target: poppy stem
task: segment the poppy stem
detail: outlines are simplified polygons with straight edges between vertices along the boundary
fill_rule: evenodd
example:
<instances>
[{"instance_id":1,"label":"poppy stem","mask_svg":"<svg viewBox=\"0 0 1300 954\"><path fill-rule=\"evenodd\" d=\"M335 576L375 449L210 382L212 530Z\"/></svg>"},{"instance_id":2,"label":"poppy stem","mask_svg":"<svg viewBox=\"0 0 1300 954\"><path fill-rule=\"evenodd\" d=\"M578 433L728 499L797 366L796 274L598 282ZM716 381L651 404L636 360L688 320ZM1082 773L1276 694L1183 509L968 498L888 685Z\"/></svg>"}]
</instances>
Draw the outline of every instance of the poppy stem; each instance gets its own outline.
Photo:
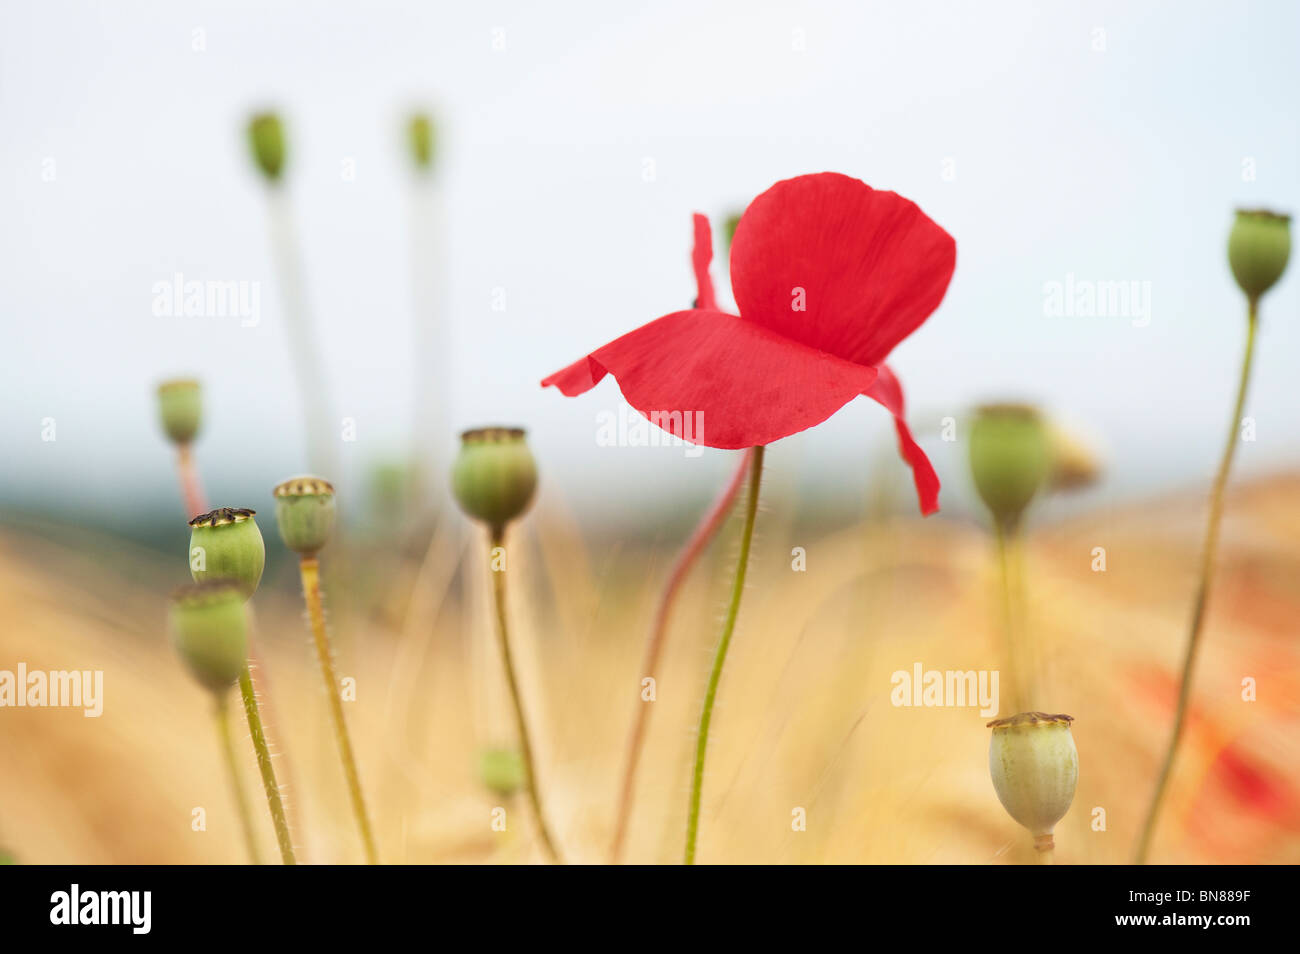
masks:
<instances>
[{"instance_id":1,"label":"poppy stem","mask_svg":"<svg viewBox=\"0 0 1300 954\"><path fill-rule=\"evenodd\" d=\"M1248 330L1235 404L1226 443L1212 489L1209 515L1203 547L1199 577L1185 652L1174 722L1165 756L1144 824L1137 851L1136 864L1145 864L1185 723L1192 682L1193 671L1212 583L1226 486L1237 443L1251 371L1258 321L1258 299L1251 296L1248 306Z\"/></svg>"},{"instance_id":2,"label":"poppy stem","mask_svg":"<svg viewBox=\"0 0 1300 954\"><path fill-rule=\"evenodd\" d=\"M319 567L319 561L313 557L303 557L300 561L300 574L315 646L330 705L331 716L335 735L348 786L352 807L361 835L368 865L378 864L377 853L344 714L338 679L335 670L322 606Z\"/></svg>"},{"instance_id":3,"label":"poppy stem","mask_svg":"<svg viewBox=\"0 0 1300 954\"><path fill-rule=\"evenodd\" d=\"M272 763L248 666L246 665L238 679L247 722L256 754L258 764L283 863L287 865L296 864L295 856L284 806Z\"/></svg>"},{"instance_id":4,"label":"poppy stem","mask_svg":"<svg viewBox=\"0 0 1300 954\"><path fill-rule=\"evenodd\" d=\"M743 591L756 518L764 452L764 446L753 448L747 501L740 550L729 608L717 649L706 692L698 730L685 842L684 863L688 865L694 864L697 840L705 761L711 718L723 667L735 627Z\"/></svg>"},{"instance_id":5,"label":"poppy stem","mask_svg":"<svg viewBox=\"0 0 1300 954\"><path fill-rule=\"evenodd\" d=\"M499 645L504 669L512 702L520 748L525 770L527 790L545 852L553 863L560 863L560 858L542 810L532 747L510 644L506 595L505 568L497 569L493 567L490 571L492 575ZM504 547L504 526L497 526L491 530L491 548Z\"/></svg>"},{"instance_id":6,"label":"poppy stem","mask_svg":"<svg viewBox=\"0 0 1300 954\"><path fill-rule=\"evenodd\" d=\"M1010 552L1017 529L1010 521L995 519L994 523L999 569L1003 633L1006 662L1011 692L1010 713L1026 711L1026 693L1023 681L1023 661L1017 633L1016 603L1011 575L1011 561Z\"/></svg>"},{"instance_id":7,"label":"poppy stem","mask_svg":"<svg viewBox=\"0 0 1300 954\"><path fill-rule=\"evenodd\" d=\"M209 510L194 462L191 444L182 443L177 446L177 469L187 512L190 519Z\"/></svg>"},{"instance_id":8,"label":"poppy stem","mask_svg":"<svg viewBox=\"0 0 1300 954\"><path fill-rule=\"evenodd\" d=\"M223 692L216 696L214 714L222 750L227 764L239 819L251 863L260 866L262 862L254 831L251 810L245 792L232 735L227 694Z\"/></svg>"},{"instance_id":9,"label":"poppy stem","mask_svg":"<svg viewBox=\"0 0 1300 954\"><path fill-rule=\"evenodd\" d=\"M716 534L728 515L749 470L752 453L747 449L742 455L737 469L711 507L698 524L674 563L659 601L645 648L641 668L642 678L651 677L657 671L672 609L683 585L696 561ZM617 809L615 831L610 850L610 864L618 863L622 853L635 790L635 783L651 708L650 704L639 696L629 737L623 777Z\"/></svg>"}]
</instances>

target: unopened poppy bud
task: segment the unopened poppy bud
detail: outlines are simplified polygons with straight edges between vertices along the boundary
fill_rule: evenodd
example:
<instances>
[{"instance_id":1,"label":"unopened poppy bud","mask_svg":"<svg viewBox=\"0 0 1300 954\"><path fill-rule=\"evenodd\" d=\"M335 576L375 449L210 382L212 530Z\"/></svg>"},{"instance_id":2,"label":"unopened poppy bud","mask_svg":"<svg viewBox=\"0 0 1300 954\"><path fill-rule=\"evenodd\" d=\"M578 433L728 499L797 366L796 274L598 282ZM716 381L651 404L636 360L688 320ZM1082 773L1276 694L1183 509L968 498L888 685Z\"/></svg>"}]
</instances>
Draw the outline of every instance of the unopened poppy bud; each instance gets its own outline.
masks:
<instances>
[{"instance_id":1,"label":"unopened poppy bud","mask_svg":"<svg viewBox=\"0 0 1300 954\"><path fill-rule=\"evenodd\" d=\"M1290 249L1289 216L1262 210L1238 210L1229 238L1228 255L1230 266L1238 285L1251 300L1257 299L1281 278L1288 262Z\"/></svg>"},{"instance_id":2,"label":"unopened poppy bud","mask_svg":"<svg viewBox=\"0 0 1300 954\"><path fill-rule=\"evenodd\" d=\"M479 751L478 768L480 781L488 790L501 797L509 797L521 789L525 783L525 767L522 757L516 749L508 747L486 747Z\"/></svg>"},{"instance_id":3,"label":"unopened poppy bud","mask_svg":"<svg viewBox=\"0 0 1300 954\"><path fill-rule=\"evenodd\" d=\"M278 114L268 112L254 115L250 120L248 126L248 136L253 158L259 169L269 182L277 182L282 176L285 161L286 149L283 124Z\"/></svg>"},{"instance_id":4,"label":"unopened poppy bud","mask_svg":"<svg viewBox=\"0 0 1300 954\"><path fill-rule=\"evenodd\" d=\"M335 525L336 507L333 485L320 478L304 476L286 480L273 489L276 505L276 521L282 540L288 548L303 556L312 556L326 544Z\"/></svg>"},{"instance_id":5,"label":"unopened poppy bud","mask_svg":"<svg viewBox=\"0 0 1300 954\"><path fill-rule=\"evenodd\" d=\"M1050 470L1051 454L1045 427L1037 410L1028 405L998 404L979 407L970 432L970 459L973 477L979 495L1000 525L1007 528L1015 526L1029 503L1045 482Z\"/></svg>"},{"instance_id":6,"label":"unopened poppy bud","mask_svg":"<svg viewBox=\"0 0 1300 954\"><path fill-rule=\"evenodd\" d=\"M537 485L537 473L534 459L525 440L525 430L518 428L488 427L463 432L461 450L453 466L452 479L453 492L460 507L470 516L484 522L495 532L525 512L532 501Z\"/></svg>"},{"instance_id":7,"label":"unopened poppy bud","mask_svg":"<svg viewBox=\"0 0 1300 954\"><path fill-rule=\"evenodd\" d=\"M422 172L428 172L432 167L435 154L436 138L436 130L430 116L417 112L410 117L407 126L407 135L408 143L415 166Z\"/></svg>"},{"instance_id":8,"label":"unopened poppy bud","mask_svg":"<svg viewBox=\"0 0 1300 954\"><path fill-rule=\"evenodd\" d=\"M1095 484L1100 478L1102 466L1097 454L1073 433L1058 424L1053 423L1048 426L1048 435L1052 458L1049 489L1053 491L1070 491L1082 489Z\"/></svg>"},{"instance_id":9,"label":"unopened poppy bud","mask_svg":"<svg viewBox=\"0 0 1300 954\"><path fill-rule=\"evenodd\" d=\"M164 382L158 386L159 411L163 428L169 439L176 444L189 444L196 435L201 425L201 390L198 382L191 379L178 379Z\"/></svg>"},{"instance_id":10,"label":"unopened poppy bud","mask_svg":"<svg viewBox=\"0 0 1300 954\"><path fill-rule=\"evenodd\" d=\"M170 611L170 622L173 644L189 670L202 685L215 692L222 692L235 682L244 668L248 654L247 622L243 595L237 587L228 582L207 582L182 587L174 595Z\"/></svg>"},{"instance_id":11,"label":"unopened poppy bud","mask_svg":"<svg viewBox=\"0 0 1300 954\"><path fill-rule=\"evenodd\" d=\"M191 574L195 582L214 581L227 581L233 584L247 600L256 590L265 566L265 548L262 536L254 518L255 511L244 508L221 508L191 519L188 525L192 528L189 554Z\"/></svg>"},{"instance_id":12,"label":"unopened poppy bud","mask_svg":"<svg viewBox=\"0 0 1300 954\"><path fill-rule=\"evenodd\" d=\"M1074 797L1078 775L1078 757L1070 726L1073 719L1067 715L1027 712L987 723L993 729L989 752L989 764L993 785L1000 802L1013 819L1031 832L1036 850L1047 851L1054 847L1054 828L1067 812Z\"/></svg>"}]
</instances>

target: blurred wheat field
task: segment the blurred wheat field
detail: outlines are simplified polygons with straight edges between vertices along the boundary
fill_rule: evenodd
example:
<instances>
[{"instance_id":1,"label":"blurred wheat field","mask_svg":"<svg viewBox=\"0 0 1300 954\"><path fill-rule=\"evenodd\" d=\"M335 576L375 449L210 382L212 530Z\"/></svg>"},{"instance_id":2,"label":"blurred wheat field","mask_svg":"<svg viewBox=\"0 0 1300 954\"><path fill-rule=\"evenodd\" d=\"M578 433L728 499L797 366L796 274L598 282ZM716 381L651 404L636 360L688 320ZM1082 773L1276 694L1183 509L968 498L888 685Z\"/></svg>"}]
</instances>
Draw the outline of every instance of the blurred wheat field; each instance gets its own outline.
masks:
<instances>
[{"instance_id":1,"label":"blurred wheat field","mask_svg":"<svg viewBox=\"0 0 1300 954\"><path fill-rule=\"evenodd\" d=\"M1032 861L1028 837L1002 811L988 779L986 718L975 708L907 708L890 704L891 674L899 669L980 670L1002 666L992 548L982 529L942 518L860 521L812 538L783 507L760 513L749 584L715 712L705 784L699 859L706 863L1000 863ZM24 863L243 863L246 859L207 698L181 669L165 634L166 593L185 580L184 563L107 539L9 529L0 535L0 666L104 670L105 707L97 720L75 709L8 709L0 736L0 842ZM346 706L383 862L541 862L525 797L502 801L479 783L475 761L482 746L512 742L487 593L486 543L455 515L446 516L420 559L358 543L346 559L384 586L337 603L331 616L341 676L355 678L357 699ZM1056 832L1058 863L1128 863L1170 726L1205 503L1189 494L1032 528L1025 556L1026 615L1039 679L1031 707L1072 714L1081 772L1074 805ZM1152 857L1158 862L1300 862L1300 586L1300 474L1240 484L1231 494L1189 725ZM541 793L567 862L605 861L627 732L640 689L642 641L677 540L648 547L582 537L569 504L545 492L537 511L517 527L508 549L514 636L536 742ZM290 565L271 565L253 604L262 688L301 860L318 864L362 860ZM694 571L675 612L658 685L625 858L632 862L679 862L695 722L731 576L736 528L730 524ZM236 739L265 857L275 845L241 715ZM806 549L807 571L792 571L792 548ZM1258 701L1242 701L1242 679L1257 681ZM491 829L495 806L507 809L507 831ZM1106 548L1107 572L1093 571L1094 547ZM206 831L192 830L193 809L205 809ZM803 809L807 830L792 831L792 813Z\"/></svg>"}]
</instances>

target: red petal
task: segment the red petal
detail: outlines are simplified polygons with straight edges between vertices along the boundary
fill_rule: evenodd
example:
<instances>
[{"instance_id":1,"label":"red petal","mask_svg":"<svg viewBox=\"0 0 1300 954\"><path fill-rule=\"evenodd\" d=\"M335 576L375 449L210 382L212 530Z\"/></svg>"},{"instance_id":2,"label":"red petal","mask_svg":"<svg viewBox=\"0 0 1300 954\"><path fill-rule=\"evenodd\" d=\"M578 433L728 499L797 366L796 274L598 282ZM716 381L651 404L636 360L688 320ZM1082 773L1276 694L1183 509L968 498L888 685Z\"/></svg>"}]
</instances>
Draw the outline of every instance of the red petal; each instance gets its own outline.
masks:
<instances>
[{"instance_id":1,"label":"red petal","mask_svg":"<svg viewBox=\"0 0 1300 954\"><path fill-rule=\"evenodd\" d=\"M696 212L693 216L694 240L692 255L692 263L697 285L697 297L694 307L698 309L717 310L717 303L713 285L709 272L709 267L713 257L710 224L708 218L702 214Z\"/></svg>"},{"instance_id":2,"label":"red petal","mask_svg":"<svg viewBox=\"0 0 1300 954\"><path fill-rule=\"evenodd\" d=\"M755 199L743 214L732 242L731 271L734 296L744 319L850 361L876 366L899 342L918 327L942 301L955 266L955 241L910 201L890 191L878 191L856 179L834 173L821 173L780 181ZM804 310L796 310L801 289Z\"/></svg>"},{"instance_id":3,"label":"red petal","mask_svg":"<svg viewBox=\"0 0 1300 954\"><path fill-rule=\"evenodd\" d=\"M652 423L694 444L733 449L767 444L820 423L875 382L877 371L807 347L740 318L718 311L692 310L670 314L630 332L542 382L543 386L556 385L568 396L588 390L608 372L616 378L627 401Z\"/></svg>"},{"instance_id":4,"label":"red petal","mask_svg":"<svg viewBox=\"0 0 1300 954\"><path fill-rule=\"evenodd\" d=\"M894 416L901 454L911 467L922 515L927 516L939 510L938 497L940 482L926 454L914 439L905 420L904 398L901 385L896 376L887 366L881 365L876 381L864 393L884 406Z\"/></svg>"}]
</instances>

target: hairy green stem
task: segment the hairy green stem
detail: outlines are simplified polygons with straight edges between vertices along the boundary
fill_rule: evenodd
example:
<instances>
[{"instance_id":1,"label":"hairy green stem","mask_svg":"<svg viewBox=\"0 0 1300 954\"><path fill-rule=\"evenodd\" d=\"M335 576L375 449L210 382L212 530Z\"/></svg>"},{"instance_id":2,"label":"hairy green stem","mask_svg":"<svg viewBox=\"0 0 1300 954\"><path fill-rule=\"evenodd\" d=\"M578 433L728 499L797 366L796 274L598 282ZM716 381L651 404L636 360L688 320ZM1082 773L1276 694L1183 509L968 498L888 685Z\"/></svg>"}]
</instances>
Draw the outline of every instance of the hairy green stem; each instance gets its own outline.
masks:
<instances>
[{"instance_id":1,"label":"hairy green stem","mask_svg":"<svg viewBox=\"0 0 1300 954\"><path fill-rule=\"evenodd\" d=\"M378 863L375 841L365 804L358 771L343 710L339 683L334 667L328 633L325 622L320 587L319 561L313 557L305 557L300 560L300 572L303 590L319 664L329 700L333 728L350 795L352 808L360 831L367 862L372 865Z\"/></svg>"},{"instance_id":2,"label":"hairy green stem","mask_svg":"<svg viewBox=\"0 0 1300 954\"><path fill-rule=\"evenodd\" d=\"M238 679L246 718L255 750L258 764L283 863L288 865L296 862L287 819L279 787L277 783L249 669L246 665Z\"/></svg>"},{"instance_id":3,"label":"hairy green stem","mask_svg":"<svg viewBox=\"0 0 1300 954\"><path fill-rule=\"evenodd\" d=\"M242 776L239 767L230 724L228 698L226 692L216 695L214 712L220 743L228 768L240 823L251 863L259 866L262 862L253 825L251 809L244 788Z\"/></svg>"},{"instance_id":4,"label":"hairy green stem","mask_svg":"<svg viewBox=\"0 0 1300 954\"><path fill-rule=\"evenodd\" d=\"M739 555L729 608L717 648L706 692L698 730L685 842L684 863L688 865L694 864L697 841L704 772L709 730L718 688L730 643L734 632L743 591L756 518L764 452L764 446L758 446L753 449L748 493Z\"/></svg>"},{"instance_id":5,"label":"hairy green stem","mask_svg":"<svg viewBox=\"0 0 1300 954\"><path fill-rule=\"evenodd\" d=\"M505 577L507 571L503 568L499 570L491 568L497 620L498 639L503 665L512 702L521 752L525 767L527 790L544 849L552 862L560 863L560 858L542 809L529 730L524 713L521 694L515 670L509 636ZM504 546L504 527L492 528L491 545L493 549Z\"/></svg>"},{"instance_id":6,"label":"hairy green stem","mask_svg":"<svg viewBox=\"0 0 1300 954\"><path fill-rule=\"evenodd\" d=\"M1194 667L1212 583L1227 481L1238 441L1252 364L1258 321L1258 300L1251 298L1248 307L1248 330L1233 414L1226 443L1212 489L1209 515L1202 552L1198 583L1183 662L1181 679L1173 726L1164 760L1142 830L1136 856L1136 864L1145 864L1185 723L1192 684Z\"/></svg>"}]
</instances>

